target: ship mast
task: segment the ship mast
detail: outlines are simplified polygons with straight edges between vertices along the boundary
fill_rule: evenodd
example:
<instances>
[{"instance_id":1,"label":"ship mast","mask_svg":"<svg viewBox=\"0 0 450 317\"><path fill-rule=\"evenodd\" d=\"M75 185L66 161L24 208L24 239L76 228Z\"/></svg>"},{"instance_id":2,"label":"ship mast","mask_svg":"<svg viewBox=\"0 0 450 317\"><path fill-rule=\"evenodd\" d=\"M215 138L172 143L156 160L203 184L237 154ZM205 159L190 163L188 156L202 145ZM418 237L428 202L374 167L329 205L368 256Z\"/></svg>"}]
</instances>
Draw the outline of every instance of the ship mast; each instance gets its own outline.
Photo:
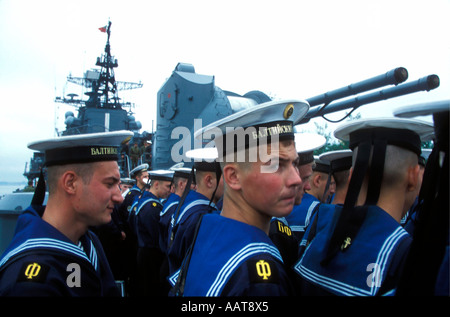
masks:
<instances>
[{"instance_id":1,"label":"ship mast","mask_svg":"<svg viewBox=\"0 0 450 317\"><path fill-rule=\"evenodd\" d=\"M114 68L118 67L118 63L116 59L111 55L110 40L111 30L111 23L112 22L108 21L108 25L106 30L107 36L107 40L105 48L105 54L102 55L102 58L97 58L96 66L100 66L101 70L100 77L98 81L99 88L96 92L94 88L92 92L95 99L99 93L103 98L103 107L109 109L120 109L121 107L117 93L118 92L117 85L115 79ZM110 98L110 94L112 95Z\"/></svg>"},{"instance_id":2,"label":"ship mast","mask_svg":"<svg viewBox=\"0 0 450 317\"><path fill-rule=\"evenodd\" d=\"M84 105L89 108L122 109L124 106L132 108L132 103L121 103L118 95L118 91L140 88L144 85L140 82L138 83L130 82L116 81L115 78L114 68L118 67L118 61L111 53L110 37L111 35L111 23L109 20L107 27L99 29L103 32L107 33L107 40L103 54L99 57L97 57L96 66L100 66L101 70L87 70L84 77L74 77L70 75L67 77L67 81L91 89L84 94L90 97L86 100L78 99L76 94L69 94L67 98L56 97L55 101L68 104L75 106L80 106Z\"/></svg>"}]
</instances>

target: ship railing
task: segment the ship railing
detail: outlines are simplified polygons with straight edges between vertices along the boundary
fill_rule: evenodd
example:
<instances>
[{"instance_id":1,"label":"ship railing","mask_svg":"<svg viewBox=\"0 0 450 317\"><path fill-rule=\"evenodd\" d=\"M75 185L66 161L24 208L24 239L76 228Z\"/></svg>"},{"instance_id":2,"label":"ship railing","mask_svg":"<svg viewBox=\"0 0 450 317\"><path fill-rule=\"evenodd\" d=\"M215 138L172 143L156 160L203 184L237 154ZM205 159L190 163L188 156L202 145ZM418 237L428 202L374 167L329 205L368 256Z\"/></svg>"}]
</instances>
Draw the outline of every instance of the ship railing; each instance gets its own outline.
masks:
<instances>
[{"instance_id":1,"label":"ship railing","mask_svg":"<svg viewBox=\"0 0 450 317\"><path fill-rule=\"evenodd\" d=\"M130 160L128 155L124 153L121 153L119 156L118 163L120 171L121 177L125 178L129 178L130 176Z\"/></svg>"},{"instance_id":2,"label":"ship railing","mask_svg":"<svg viewBox=\"0 0 450 317\"><path fill-rule=\"evenodd\" d=\"M152 154L148 152L149 153L144 153L140 156L139 160L139 164L143 164L146 163L150 165L148 166L151 166L152 156Z\"/></svg>"},{"instance_id":3,"label":"ship railing","mask_svg":"<svg viewBox=\"0 0 450 317\"><path fill-rule=\"evenodd\" d=\"M105 125L93 124L84 124L86 125L82 125L71 127L67 127L65 131L62 132L66 135L72 135L88 133L101 132L108 132L109 130Z\"/></svg>"}]
</instances>

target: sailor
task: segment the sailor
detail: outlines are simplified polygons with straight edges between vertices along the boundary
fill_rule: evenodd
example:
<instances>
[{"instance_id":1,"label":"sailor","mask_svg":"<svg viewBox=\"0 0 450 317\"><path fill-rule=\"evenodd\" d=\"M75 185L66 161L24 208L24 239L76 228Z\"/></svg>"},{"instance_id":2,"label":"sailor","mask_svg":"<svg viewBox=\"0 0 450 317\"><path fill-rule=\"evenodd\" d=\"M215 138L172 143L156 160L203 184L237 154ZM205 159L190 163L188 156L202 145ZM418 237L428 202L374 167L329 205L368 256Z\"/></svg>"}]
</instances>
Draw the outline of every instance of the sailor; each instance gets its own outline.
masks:
<instances>
[{"instance_id":1,"label":"sailor","mask_svg":"<svg viewBox=\"0 0 450 317\"><path fill-rule=\"evenodd\" d=\"M164 256L160 274L161 285L165 286L164 295L167 295L170 289L170 285L166 279L169 274L169 267L167 255L167 250L170 231L170 224L172 216L178 206L180 199L188 184L188 181L192 171L190 168L179 166L181 167L172 167L169 169L174 171L172 183L173 191L166 200L163 205L163 209L160 214L159 227L159 247ZM191 189L194 187L191 183Z\"/></svg>"},{"instance_id":2,"label":"sailor","mask_svg":"<svg viewBox=\"0 0 450 317\"><path fill-rule=\"evenodd\" d=\"M312 216L317 210L321 203L325 202L326 198L330 193L330 186L327 186L327 178L330 170L330 166L328 161L319 160L318 156L314 156L314 162L312 165L312 174L308 177L308 181L304 187L303 194L299 203L294 206L293 211L290 215L286 216L286 220L293 230L296 238L300 241L306 229L310 222Z\"/></svg>"},{"instance_id":3,"label":"sailor","mask_svg":"<svg viewBox=\"0 0 450 317\"><path fill-rule=\"evenodd\" d=\"M130 275L134 274L136 266L137 241L137 237L134 230L129 224L130 210L132 202L140 193L140 189L148 176L147 169L149 165L144 164L134 169L129 173L136 179L126 178L121 178L121 189L124 200L121 204L116 204L111 215L112 220L108 224L92 228L99 238L103 247L115 279L119 281L123 281L124 290L129 296L132 292L133 287L130 281ZM124 192L122 190L123 184L129 184L129 189Z\"/></svg>"},{"instance_id":4,"label":"sailor","mask_svg":"<svg viewBox=\"0 0 450 317\"><path fill-rule=\"evenodd\" d=\"M412 237L414 231L415 225L417 218L417 214L416 212L418 208L417 207L419 204L419 196L417 196L415 201L404 217L402 218L400 223ZM423 177L425 172L425 168L427 160L431 152L431 149L426 149L422 148L422 153L419 157L419 164L420 168L419 175L419 180L422 185Z\"/></svg>"},{"instance_id":5,"label":"sailor","mask_svg":"<svg viewBox=\"0 0 450 317\"><path fill-rule=\"evenodd\" d=\"M184 191L187 186L188 180L191 174L191 169L184 167L170 168L174 171L172 183L173 191L166 200L163 205L163 209L160 214L159 229L159 242L161 251L165 254L167 253L167 249L170 231L170 225L171 219L177 207L181 197ZM191 188L192 190L192 183Z\"/></svg>"},{"instance_id":6,"label":"sailor","mask_svg":"<svg viewBox=\"0 0 450 317\"><path fill-rule=\"evenodd\" d=\"M343 204L345 199L348 187L350 169L352 165L352 158L353 154L351 150L347 149L345 150L341 150L331 151L324 153L319 156L319 159L330 163L330 172L328 178L328 182L331 182L331 177L333 177L335 184L335 188L333 197L331 201L332 204Z\"/></svg>"},{"instance_id":7,"label":"sailor","mask_svg":"<svg viewBox=\"0 0 450 317\"><path fill-rule=\"evenodd\" d=\"M398 281L402 261L407 253L411 242L411 236L400 226L400 220L415 199L419 172L418 158L421 150L421 141L420 136L429 133L432 127L429 123L413 120L393 118L379 118L353 121L337 129L334 136L349 143L354 153L354 161L349 186L344 205L330 205L335 212L320 207L305 234L300 249L300 258L294 268L301 278L299 287L301 295L341 295L370 296L388 294L395 288Z\"/></svg>"},{"instance_id":8,"label":"sailor","mask_svg":"<svg viewBox=\"0 0 450 317\"><path fill-rule=\"evenodd\" d=\"M450 249L449 242L449 125L450 100L443 100L424 104L419 104L399 109L394 112L395 116L412 117L432 114L434 129L434 145L426 164L422 185L419 195L419 204L417 208L417 219L413 236L413 241L402 272L396 295L427 295L450 296L449 285L449 253Z\"/></svg>"},{"instance_id":9,"label":"sailor","mask_svg":"<svg viewBox=\"0 0 450 317\"><path fill-rule=\"evenodd\" d=\"M123 177L125 178L121 178L121 182L120 187L123 198L129 191L135 185L136 181L128 177Z\"/></svg>"},{"instance_id":10,"label":"sailor","mask_svg":"<svg viewBox=\"0 0 450 317\"><path fill-rule=\"evenodd\" d=\"M131 164L133 169L137 167L139 162L140 157L142 154L139 147L138 148L138 144L136 141L132 144L134 145L129 149L129 155L131 159Z\"/></svg>"},{"instance_id":11,"label":"sailor","mask_svg":"<svg viewBox=\"0 0 450 317\"><path fill-rule=\"evenodd\" d=\"M311 133L295 133L295 145L299 160L298 168L300 177L302 182L298 188L294 204L293 211L285 217L273 217L270 224L269 237L279 250L284 262L286 271L290 275L293 280L297 275L293 272L292 267L298 259L298 247L305 228L305 223L308 224L311 215L297 212L297 208L300 204L305 191L310 189L309 180L312 174L312 170L314 163L314 159L313 152L321 147L326 143L326 139L322 135Z\"/></svg>"},{"instance_id":12,"label":"sailor","mask_svg":"<svg viewBox=\"0 0 450 317\"><path fill-rule=\"evenodd\" d=\"M61 137L30 143L28 148L45 153L49 194L47 206L42 206L45 189L42 174L31 205L19 216L13 240L0 259L0 296L116 296L120 295L99 240L87 227L109 223L114 205L121 203L123 199L119 189L120 175L117 163L119 143L133 132L128 131L106 132Z\"/></svg>"},{"instance_id":13,"label":"sailor","mask_svg":"<svg viewBox=\"0 0 450 317\"><path fill-rule=\"evenodd\" d=\"M196 190L190 190L180 202L172 216L169 232L169 243L167 251L169 270L169 275L173 274L180 267L187 250L193 241L196 226L201 216L207 213L220 213L215 204L223 196L223 180L221 176L221 171L219 163L214 160L218 157L217 148L206 148L204 149L195 149L187 152L186 157L194 159L195 178L197 187Z\"/></svg>"},{"instance_id":14,"label":"sailor","mask_svg":"<svg viewBox=\"0 0 450 317\"><path fill-rule=\"evenodd\" d=\"M317 203L311 200L311 208L304 208L308 203L301 204L304 196L313 198L313 196L305 192L311 190L310 181L314 169L316 165L313 153L314 151L319 149L325 145L326 139L322 135L310 133L295 133L295 144L299 159L299 170L302 181L297 194L292 212L284 218L276 218L280 221L289 226L296 240L300 241L314 211ZM275 229L282 227L280 224L276 223ZM275 224L273 222L271 226L272 228Z\"/></svg>"},{"instance_id":15,"label":"sailor","mask_svg":"<svg viewBox=\"0 0 450 317\"><path fill-rule=\"evenodd\" d=\"M268 236L271 217L285 217L292 210L297 189L301 182L298 170L298 156L295 149L293 125L305 115L310 106L306 102L293 100L268 102L236 113L211 124L195 133L196 137L205 138L214 134L214 142L218 150L224 181L223 208L220 214L206 214L200 220L192 247L185 257L181 269L169 279L176 284L171 292L176 295L195 296L259 296L293 295L293 290L284 268L281 255Z\"/></svg>"},{"instance_id":16,"label":"sailor","mask_svg":"<svg viewBox=\"0 0 450 317\"><path fill-rule=\"evenodd\" d=\"M138 240L137 265L137 275L139 278L138 294L142 296L147 296L162 295L159 275L161 266L163 259L163 255L159 247L159 223L162 207L161 199L165 199L169 196L173 175L173 171L161 170L154 170L149 173L151 182L150 189L144 193L136 207L131 210L135 213L136 223L136 229Z\"/></svg>"},{"instance_id":17,"label":"sailor","mask_svg":"<svg viewBox=\"0 0 450 317\"><path fill-rule=\"evenodd\" d=\"M331 172L331 166L329 161L319 158L319 156L314 157L315 163L313 167L313 173L310 179L310 185L311 189L306 192L307 196L313 196L313 200L318 201L321 203L329 203L329 197L332 197L334 194L334 178ZM329 175L332 175L330 180Z\"/></svg>"},{"instance_id":18,"label":"sailor","mask_svg":"<svg viewBox=\"0 0 450 317\"><path fill-rule=\"evenodd\" d=\"M132 205L138 195L142 194L144 188L148 182L148 164L142 164L130 171L130 177L135 180L135 183L130 190L123 194L124 198L123 202L120 206L121 213L124 213L124 209L128 215L131 210Z\"/></svg>"},{"instance_id":19,"label":"sailor","mask_svg":"<svg viewBox=\"0 0 450 317\"><path fill-rule=\"evenodd\" d=\"M131 178L136 180L136 186L138 191L143 189L142 188L147 184L147 179L149 175L148 173L149 169L149 164L148 166L147 162L136 167L130 171L130 176Z\"/></svg>"},{"instance_id":20,"label":"sailor","mask_svg":"<svg viewBox=\"0 0 450 317\"><path fill-rule=\"evenodd\" d=\"M137 291L137 282L140 278L136 276L136 262L138 246L137 234L135 225L136 220L132 211L133 205L137 203L140 196L142 196L149 181L148 164L141 164L130 171L130 176L135 182L132 188L122 195L124 199L120 205L116 205L113 214L117 214L119 219L122 219L124 236L123 241L121 244L123 252L117 252L119 248L115 245L111 246L112 252L116 251L116 257L117 261L123 269L119 279L124 279L126 294L133 297Z\"/></svg>"}]
</instances>

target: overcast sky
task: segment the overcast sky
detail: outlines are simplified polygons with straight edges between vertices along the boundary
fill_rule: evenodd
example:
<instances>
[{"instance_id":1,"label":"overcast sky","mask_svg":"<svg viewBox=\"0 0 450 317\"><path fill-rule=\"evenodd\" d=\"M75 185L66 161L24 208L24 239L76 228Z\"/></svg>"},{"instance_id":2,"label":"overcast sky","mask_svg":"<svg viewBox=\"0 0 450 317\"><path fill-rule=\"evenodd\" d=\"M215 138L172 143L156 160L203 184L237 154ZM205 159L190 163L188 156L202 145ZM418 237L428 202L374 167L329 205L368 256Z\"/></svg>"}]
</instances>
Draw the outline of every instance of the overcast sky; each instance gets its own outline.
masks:
<instances>
[{"instance_id":1,"label":"overcast sky","mask_svg":"<svg viewBox=\"0 0 450 317\"><path fill-rule=\"evenodd\" d=\"M431 74L439 75L441 84L438 89L364 106L359 111L363 117L376 116L392 116L392 109L410 104L450 98L450 0L411 1L382 0L370 1L353 0L293 1L236 0L216 1L212 0L148 1L100 1L0 0L0 181L24 181L23 171L33 152L26 147L30 141L53 137L56 129L64 130L64 113L69 109L64 105L54 103L55 97L74 92L80 94L80 87L65 83L68 74L81 77L85 71L95 66L96 59L104 50L106 35L97 29L112 21L111 45L112 53L118 60L119 66L116 70L116 80L123 81L143 82L143 88L118 95L125 100L136 103L135 116L143 125L143 130L151 131L152 123L156 116L156 104L157 92L171 74L178 62L192 63L197 74L214 75L216 84L220 88L240 94L253 90L260 90L277 98L306 98L381 74L400 66L408 68L409 82Z\"/></svg>"}]
</instances>

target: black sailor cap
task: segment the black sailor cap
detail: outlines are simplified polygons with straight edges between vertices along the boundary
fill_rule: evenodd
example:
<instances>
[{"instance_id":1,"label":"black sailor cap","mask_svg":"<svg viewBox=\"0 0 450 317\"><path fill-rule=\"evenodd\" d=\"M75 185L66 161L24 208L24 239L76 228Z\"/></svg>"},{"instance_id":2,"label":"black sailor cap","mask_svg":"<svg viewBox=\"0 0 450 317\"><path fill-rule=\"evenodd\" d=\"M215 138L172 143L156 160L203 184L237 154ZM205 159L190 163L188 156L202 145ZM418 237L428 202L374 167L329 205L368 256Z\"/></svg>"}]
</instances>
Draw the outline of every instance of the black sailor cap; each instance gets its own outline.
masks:
<instances>
[{"instance_id":1,"label":"black sailor cap","mask_svg":"<svg viewBox=\"0 0 450 317\"><path fill-rule=\"evenodd\" d=\"M74 163L86 163L104 161L118 161L118 150L121 143L124 139L133 135L133 132L124 130L122 131L106 132L64 136L48 139L32 142L28 144L28 148L45 153L45 166L73 164Z\"/></svg>"},{"instance_id":2,"label":"black sailor cap","mask_svg":"<svg viewBox=\"0 0 450 317\"><path fill-rule=\"evenodd\" d=\"M296 150L299 156L299 165L303 165L314 162L314 151L324 146L326 142L325 136L314 133L304 132L302 133L295 133L294 137Z\"/></svg>"}]
</instances>

